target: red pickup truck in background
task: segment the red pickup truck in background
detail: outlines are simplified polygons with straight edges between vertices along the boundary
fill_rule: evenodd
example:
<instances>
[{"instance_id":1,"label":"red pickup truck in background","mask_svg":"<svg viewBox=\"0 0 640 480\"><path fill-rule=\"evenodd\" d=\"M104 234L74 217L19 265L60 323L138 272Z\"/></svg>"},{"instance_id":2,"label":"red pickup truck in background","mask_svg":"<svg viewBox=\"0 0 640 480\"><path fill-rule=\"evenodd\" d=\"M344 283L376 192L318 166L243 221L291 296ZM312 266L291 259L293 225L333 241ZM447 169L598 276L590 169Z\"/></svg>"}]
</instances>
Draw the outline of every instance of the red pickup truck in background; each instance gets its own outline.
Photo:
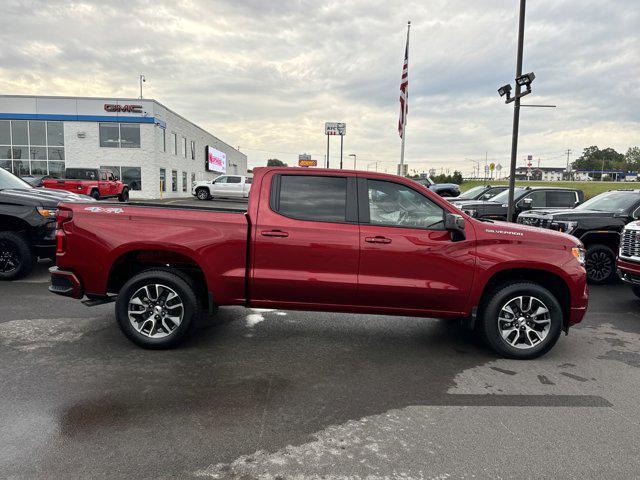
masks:
<instances>
[{"instance_id":1,"label":"red pickup truck in background","mask_svg":"<svg viewBox=\"0 0 640 480\"><path fill-rule=\"evenodd\" d=\"M64 190L76 193L90 196L97 200L112 198L116 198L121 202L126 202L129 198L129 187L118 179L113 172L107 169L75 168L67 168L65 171L64 179L47 179L42 182L44 188Z\"/></svg>"},{"instance_id":2,"label":"red pickup truck in background","mask_svg":"<svg viewBox=\"0 0 640 480\"><path fill-rule=\"evenodd\" d=\"M583 319L588 301L583 245L575 238L558 232L508 223L472 219L424 186L402 177L371 172L256 167L247 210L224 210L207 207L186 207L136 203L124 205L60 204L57 216L57 266L51 269L51 292L79 299L87 296L86 304L93 305L116 299L116 318L122 330L134 343L147 348L174 347L189 333L200 314L227 305L284 309L327 311L462 319L465 325L476 329L496 353L513 358L535 358L551 349L562 332Z\"/></svg>"}]
</instances>

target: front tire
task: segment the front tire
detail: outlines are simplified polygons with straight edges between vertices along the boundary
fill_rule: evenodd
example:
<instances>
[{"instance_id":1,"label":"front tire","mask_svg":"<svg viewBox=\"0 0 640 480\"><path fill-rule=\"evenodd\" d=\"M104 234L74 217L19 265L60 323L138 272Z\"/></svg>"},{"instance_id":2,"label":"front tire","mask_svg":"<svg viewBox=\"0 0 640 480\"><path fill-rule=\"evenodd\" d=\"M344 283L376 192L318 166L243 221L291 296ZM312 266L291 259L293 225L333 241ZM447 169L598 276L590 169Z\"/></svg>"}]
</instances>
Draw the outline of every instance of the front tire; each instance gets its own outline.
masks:
<instances>
[{"instance_id":1,"label":"front tire","mask_svg":"<svg viewBox=\"0 0 640 480\"><path fill-rule=\"evenodd\" d=\"M100 195L98 190L95 190L91 191L90 195L94 200L98 200L100 199Z\"/></svg>"},{"instance_id":2,"label":"front tire","mask_svg":"<svg viewBox=\"0 0 640 480\"><path fill-rule=\"evenodd\" d=\"M209 199L210 197L209 191L205 188L200 188L196 190L196 197L200 200L204 201Z\"/></svg>"},{"instance_id":3,"label":"front tire","mask_svg":"<svg viewBox=\"0 0 640 480\"><path fill-rule=\"evenodd\" d=\"M616 257L615 253L608 247L600 244L596 244L588 247L586 252L585 267L587 274L587 279L589 283L597 285L611 283L616 276L616 266L615 268Z\"/></svg>"},{"instance_id":4,"label":"front tire","mask_svg":"<svg viewBox=\"0 0 640 480\"><path fill-rule=\"evenodd\" d=\"M556 298L550 291L535 283L521 282L497 288L489 297L484 305L479 323L479 329L485 341L492 350L502 356L515 359L530 359L539 357L549 351L556 343L562 330L563 320L563 314L561 306Z\"/></svg>"},{"instance_id":5,"label":"front tire","mask_svg":"<svg viewBox=\"0 0 640 480\"><path fill-rule=\"evenodd\" d=\"M119 202L127 202L129 199L129 190L127 189L123 189L123 190L119 196L118 197Z\"/></svg>"},{"instance_id":6,"label":"front tire","mask_svg":"<svg viewBox=\"0 0 640 480\"><path fill-rule=\"evenodd\" d=\"M193 288L182 276L166 270L147 270L131 278L120 290L116 304L116 317L122 332L136 345L150 349L164 349L176 347L185 339L192 330L201 312L201 308Z\"/></svg>"},{"instance_id":7,"label":"front tire","mask_svg":"<svg viewBox=\"0 0 640 480\"><path fill-rule=\"evenodd\" d=\"M34 257L27 239L23 234L8 231L4 231L0 233L0 281L8 281L18 279L24 277L30 273L34 264Z\"/></svg>"}]
</instances>

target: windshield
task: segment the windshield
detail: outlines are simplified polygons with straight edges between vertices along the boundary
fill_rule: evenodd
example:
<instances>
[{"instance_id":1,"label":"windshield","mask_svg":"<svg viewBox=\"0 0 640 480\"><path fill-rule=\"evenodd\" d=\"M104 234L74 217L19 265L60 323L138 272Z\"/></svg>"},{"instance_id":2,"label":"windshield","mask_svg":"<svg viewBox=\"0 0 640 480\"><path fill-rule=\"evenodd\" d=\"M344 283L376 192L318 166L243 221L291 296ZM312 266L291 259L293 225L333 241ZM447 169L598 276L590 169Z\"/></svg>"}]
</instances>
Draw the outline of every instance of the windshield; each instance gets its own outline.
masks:
<instances>
[{"instance_id":1,"label":"windshield","mask_svg":"<svg viewBox=\"0 0 640 480\"><path fill-rule=\"evenodd\" d=\"M606 192L596 196L579 205L576 209L587 210L592 210L606 212L616 212L625 211L629 209L637 203L640 197L637 193L616 191L612 192Z\"/></svg>"},{"instance_id":2,"label":"windshield","mask_svg":"<svg viewBox=\"0 0 640 480\"><path fill-rule=\"evenodd\" d=\"M485 186L476 186L464 192L457 197L459 199L475 199L479 194L485 190Z\"/></svg>"},{"instance_id":3,"label":"windshield","mask_svg":"<svg viewBox=\"0 0 640 480\"><path fill-rule=\"evenodd\" d=\"M509 190L507 189L490 199L489 201L493 202L502 203L508 203ZM514 199L516 199L526 191L524 188L516 187L514 190Z\"/></svg>"},{"instance_id":4,"label":"windshield","mask_svg":"<svg viewBox=\"0 0 640 480\"><path fill-rule=\"evenodd\" d=\"M0 190L7 189L29 189L33 188L33 187L19 178L14 175L3 168L0 168Z\"/></svg>"}]
</instances>

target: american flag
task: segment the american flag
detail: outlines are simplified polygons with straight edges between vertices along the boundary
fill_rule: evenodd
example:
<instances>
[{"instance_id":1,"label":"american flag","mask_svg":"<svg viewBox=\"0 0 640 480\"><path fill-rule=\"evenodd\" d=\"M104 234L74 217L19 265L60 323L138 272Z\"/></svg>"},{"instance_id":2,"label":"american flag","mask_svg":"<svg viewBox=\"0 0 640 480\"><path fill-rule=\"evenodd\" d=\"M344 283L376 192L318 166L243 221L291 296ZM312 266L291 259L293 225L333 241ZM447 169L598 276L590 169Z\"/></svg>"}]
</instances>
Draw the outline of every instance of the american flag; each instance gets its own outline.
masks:
<instances>
[{"instance_id":1,"label":"american flag","mask_svg":"<svg viewBox=\"0 0 640 480\"><path fill-rule=\"evenodd\" d=\"M406 117L408 110L408 50L409 40L407 34L407 42L405 52L403 69L401 79L399 100L400 102L400 112L398 126L398 131L401 138L403 137L406 124Z\"/></svg>"}]
</instances>

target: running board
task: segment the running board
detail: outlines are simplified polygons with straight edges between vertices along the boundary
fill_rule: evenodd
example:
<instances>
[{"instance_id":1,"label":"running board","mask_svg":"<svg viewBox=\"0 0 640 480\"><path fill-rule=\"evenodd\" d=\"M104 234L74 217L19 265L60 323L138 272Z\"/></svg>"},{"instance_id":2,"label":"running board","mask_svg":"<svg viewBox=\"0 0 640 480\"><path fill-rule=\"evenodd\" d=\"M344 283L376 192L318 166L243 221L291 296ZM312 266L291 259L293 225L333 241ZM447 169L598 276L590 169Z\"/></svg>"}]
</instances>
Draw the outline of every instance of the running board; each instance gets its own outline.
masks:
<instances>
[{"instance_id":1,"label":"running board","mask_svg":"<svg viewBox=\"0 0 640 480\"><path fill-rule=\"evenodd\" d=\"M108 296L83 300L81 303L88 307L92 307L96 306L113 302L116 300L117 296L113 295L114 296Z\"/></svg>"}]
</instances>

